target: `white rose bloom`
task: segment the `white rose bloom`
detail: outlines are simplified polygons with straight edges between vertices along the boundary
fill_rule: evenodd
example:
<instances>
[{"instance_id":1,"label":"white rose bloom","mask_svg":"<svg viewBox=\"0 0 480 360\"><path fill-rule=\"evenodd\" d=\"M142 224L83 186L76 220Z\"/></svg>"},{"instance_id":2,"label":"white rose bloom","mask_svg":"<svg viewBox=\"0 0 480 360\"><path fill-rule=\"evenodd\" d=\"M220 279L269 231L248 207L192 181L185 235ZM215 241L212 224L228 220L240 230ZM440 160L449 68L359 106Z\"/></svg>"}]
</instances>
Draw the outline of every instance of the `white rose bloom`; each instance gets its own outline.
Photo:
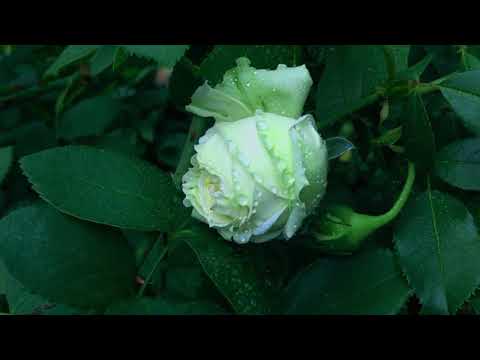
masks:
<instances>
[{"instance_id":1,"label":"white rose bloom","mask_svg":"<svg viewBox=\"0 0 480 360\"><path fill-rule=\"evenodd\" d=\"M326 144L315 128L315 121L311 115L301 116L304 103L312 84L312 80L305 66L289 68L280 64L276 70L255 70L246 58L237 59L237 67L226 72L222 83L213 88L206 84L197 89L187 110L197 115L216 118L215 125L207 131L195 147L196 154L192 158L192 168L184 175L182 188L186 196L185 206L193 206L193 216L217 229L223 238L239 243L268 241L281 235L286 239L292 238L304 219L320 201L326 191L328 161Z\"/></svg>"}]
</instances>

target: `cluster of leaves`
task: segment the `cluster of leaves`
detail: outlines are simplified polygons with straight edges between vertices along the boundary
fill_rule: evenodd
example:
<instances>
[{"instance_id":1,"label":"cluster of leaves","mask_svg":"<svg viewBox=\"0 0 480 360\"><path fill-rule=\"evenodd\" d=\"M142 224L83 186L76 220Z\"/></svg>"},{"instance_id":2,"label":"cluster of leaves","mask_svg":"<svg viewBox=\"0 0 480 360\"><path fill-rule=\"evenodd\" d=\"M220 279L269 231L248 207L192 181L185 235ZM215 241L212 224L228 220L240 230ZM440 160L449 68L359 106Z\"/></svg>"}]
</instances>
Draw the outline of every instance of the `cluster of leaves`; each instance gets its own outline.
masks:
<instances>
[{"instance_id":1,"label":"cluster of leaves","mask_svg":"<svg viewBox=\"0 0 480 360\"><path fill-rule=\"evenodd\" d=\"M451 314L480 312L480 297L474 294L480 283L480 110L480 46L400 46L378 45L361 46L121 45L24 46L2 45L0 59L0 313L7 314ZM179 181L189 166L194 144L211 123L189 115L183 110L196 88L206 80L215 85L240 56L247 56L256 68L274 68L280 63L291 65L306 64L315 83L304 112L314 114L323 137L345 136L355 144L355 148L330 163L328 193L322 204L344 202L364 213L379 214L390 208L405 181L405 158L415 163L417 171L414 194L394 223L371 235L359 252L349 256L326 255L308 245L312 238L308 222L293 240L241 246L222 241L216 232L194 220L183 205Z\"/></svg>"}]
</instances>

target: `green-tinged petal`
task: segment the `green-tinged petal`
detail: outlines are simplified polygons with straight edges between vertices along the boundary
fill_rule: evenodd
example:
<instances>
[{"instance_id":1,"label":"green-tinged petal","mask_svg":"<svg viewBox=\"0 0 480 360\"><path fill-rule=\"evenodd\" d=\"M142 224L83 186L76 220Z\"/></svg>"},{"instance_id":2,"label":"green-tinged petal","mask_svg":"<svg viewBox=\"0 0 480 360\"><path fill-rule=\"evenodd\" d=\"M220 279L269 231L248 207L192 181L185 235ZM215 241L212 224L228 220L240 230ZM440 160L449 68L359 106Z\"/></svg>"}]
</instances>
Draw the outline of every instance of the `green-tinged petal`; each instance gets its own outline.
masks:
<instances>
[{"instance_id":1,"label":"green-tinged petal","mask_svg":"<svg viewBox=\"0 0 480 360\"><path fill-rule=\"evenodd\" d=\"M249 108L239 99L230 95L223 91L212 88L206 83L198 88L193 95L191 104L186 107L186 110L201 117L212 117L220 121L233 121L247 117L253 114L253 111Z\"/></svg>"},{"instance_id":2,"label":"green-tinged petal","mask_svg":"<svg viewBox=\"0 0 480 360\"><path fill-rule=\"evenodd\" d=\"M267 112L293 118L298 118L301 114L304 105L313 82L305 65L297 67L288 67L284 65L279 65L276 70L257 70L248 66L246 62L238 66L239 83L244 86L246 96L255 109L260 109Z\"/></svg>"},{"instance_id":3,"label":"green-tinged petal","mask_svg":"<svg viewBox=\"0 0 480 360\"><path fill-rule=\"evenodd\" d=\"M308 185L301 190L300 196L300 200L305 203L307 212L310 213L318 204L325 193L327 184L328 162L328 157L326 144L317 131L315 127L315 121L312 115L304 115L294 127L302 144L302 148L303 165L305 169L305 175L308 181Z\"/></svg>"},{"instance_id":4,"label":"green-tinged petal","mask_svg":"<svg viewBox=\"0 0 480 360\"><path fill-rule=\"evenodd\" d=\"M232 158L226 155L228 152L226 145L222 137L218 133L215 126L213 128L209 129L205 135L199 140L199 144L195 145L196 157L199 167L205 169L210 173L216 175L220 180L221 192L226 196L230 198L234 196L234 187L232 174L233 170Z\"/></svg>"},{"instance_id":5,"label":"green-tinged petal","mask_svg":"<svg viewBox=\"0 0 480 360\"><path fill-rule=\"evenodd\" d=\"M226 122L217 122L215 126L227 144L228 154L232 157L240 162L244 167L253 177L255 181L274 193L286 198L289 197L282 185L281 179L275 167L268 150L267 150L257 132L257 115L240 121L228 123Z\"/></svg>"},{"instance_id":6,"label":"green-tinged petal","mask_svg":"<svg viewBox=\"0 0 480 360\"><path fill-rule=\"evenodd\" d=\"M238 58L236 67L226 72L222 82L213 89L206 83L193 94L191 104L186 107L187 111L205 117L213 117L219 121L234 121L251 116L258 110L293 118L298 118L301 114L305 102L313 82L305 65L297 67L288 67L284 65L279 65L276 70L258 70L250 66L250 61L245 58Z\"/></svg>"},{"instance_id":7,"label":"green-tinged petal","mask_svg":"<svg viewBox=\"0 0 480 360\"><path fill-rule=\"evenodd\" d=\"M251 218L252 226L254 226L253 234L257 236L265 234L275 228L275 226L282 215L286 212L289 203L288 200L284 199L273 194L262 186L258 186L256 191L255 202L255 215ZM281 227L283 227L282 223Z\"/></svg>"},{"instance_id":8,"label":"green-tinged petal","mask_svg":"<svg viewBox=\"0 0 480 360\"><path fill-rule=\"evenodd\" d=\"M296 183L296 179L295 175L296 167L294 156L294 144L291 138L290 129L295 123L294 119L268 113L257 113L256 118L258 132L259 136L268 152L271 160L275 168L278 177L281 184L282 192L286 193L289 199L295 199L298 195L299 191L295 191ZM300 183L296 185L303 187Z\"/></svg>"},{"instance_id":9,"label":"green-tinged petal","mask_svg":"<svg viewBox=\"0 0 480 360\"><path fill-rule=\"evenodd\" d=\"M299 201L300 193L309 183L305 173L304 152L305 151L304 146L301 135L299 133L296 129L295 126L303 120L298 120L292 124L288 131L289 136L292 146L292 160L293 164L294 188L295 199Z\"/></svg>"},{"instance_id":10,"label":"green-tinged petal","mask_svg":"<svg viewBox=\"0 0 480 360\"><path fill-rule=\"evenodd\" d=\"M296 203L293 207L284 229L284 235L287 240L291 238L300 227L307 214L305 206L303 203Z\"/></svg>"}]
</instances>

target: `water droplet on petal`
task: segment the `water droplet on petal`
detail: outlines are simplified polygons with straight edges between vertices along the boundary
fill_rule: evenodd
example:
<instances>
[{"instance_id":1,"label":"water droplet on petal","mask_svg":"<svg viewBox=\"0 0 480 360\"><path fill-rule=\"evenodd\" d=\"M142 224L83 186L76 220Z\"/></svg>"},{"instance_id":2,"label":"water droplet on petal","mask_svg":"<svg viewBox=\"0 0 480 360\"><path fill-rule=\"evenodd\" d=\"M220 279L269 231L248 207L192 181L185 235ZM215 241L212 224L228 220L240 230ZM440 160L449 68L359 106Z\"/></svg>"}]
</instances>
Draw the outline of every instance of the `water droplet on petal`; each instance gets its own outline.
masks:
<instances>
[{"instance_id":1,"label":"water droplet on petal","mask_svg":"<svg viewBox=\"0 0 480 360\"><path fill-rule=\"evenodd\" d=\"M247 167L250 165L250 161L249 160L244 154L240 153L238 156L239 160L242 164L243 165Z\"/></svg>"},{"instance_id":2,"label":"water droplet on petal","mask_svg":"<svg viewBox=\"0 0 480 360\"><path fill-rule=\"evenodd\" d=\"M236 145L232 142L234 141L228 140L226 142L228 150L231 152L234 152L236 148Z\"/></svg>"},{"instance_id":3,"label":"water droplet on petal","mask_svg":"<svg viewBox=\"0 0 480 360\"><path fill-rule=\"evenodd\" d=\"M267 150L271 150L273 149L273 145L269 139L266 139L264 140L265 146L267 149Z\"/></svg>"},{"instance_id":4,"label":"water droplet on petal","mask_svg":"<svg viewBox=\"0 0 480 360\"><path fill-rule=\"evenodd\" d=\"M238 198L238 201L241 206L246 206L248 202L248 200L246 196L242 195L241 194Z\"/></svg>"}]
</instances>

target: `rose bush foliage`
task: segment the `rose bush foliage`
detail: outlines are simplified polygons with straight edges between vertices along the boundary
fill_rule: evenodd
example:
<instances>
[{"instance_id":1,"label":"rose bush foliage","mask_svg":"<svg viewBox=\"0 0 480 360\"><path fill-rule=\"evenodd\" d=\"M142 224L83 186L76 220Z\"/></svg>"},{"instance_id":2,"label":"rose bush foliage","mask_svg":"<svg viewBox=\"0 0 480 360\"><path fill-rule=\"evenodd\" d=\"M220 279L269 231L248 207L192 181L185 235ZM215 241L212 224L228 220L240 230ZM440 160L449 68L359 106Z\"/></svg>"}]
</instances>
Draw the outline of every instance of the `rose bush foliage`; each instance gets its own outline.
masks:
<instances>
[{"instance_id":1,"label":"rose bush foliage","mask_svg":"<svg viewBox=\"0 0 480 360\"><path fill-rule=\"evenodd\" d=\"M480 47L473 45L133 45L1 45L0 50L0 314L151 314L478 314L479 307L480 143Z\"/></svg>"}]
</instances>

